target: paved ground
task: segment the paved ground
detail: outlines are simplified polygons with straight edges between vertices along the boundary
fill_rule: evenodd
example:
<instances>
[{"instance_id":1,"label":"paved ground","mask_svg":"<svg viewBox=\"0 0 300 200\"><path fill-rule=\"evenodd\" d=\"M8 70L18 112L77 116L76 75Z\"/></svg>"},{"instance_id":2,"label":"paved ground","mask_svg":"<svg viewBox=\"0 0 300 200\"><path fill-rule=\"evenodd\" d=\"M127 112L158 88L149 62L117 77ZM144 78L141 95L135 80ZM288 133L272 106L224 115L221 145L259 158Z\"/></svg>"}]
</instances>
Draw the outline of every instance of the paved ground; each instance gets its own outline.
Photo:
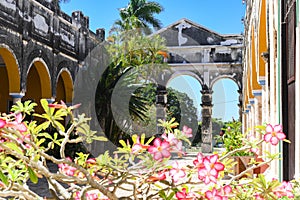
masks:
<instances>
[{"instance_id":1,"label":"paved ground","mask_svg":"<svg viewBox=\"0 0 300 200\"><path fill-rule=\"evenodd\" d=\"M47 182L45 178L42 178L41 180L40 178L38 184L34 184L29 181L28 184L31 190L32 190L38 194L39 195L43 197L51 198L52 197L49 191L48 183ZM187 154L183 157L181 157L181 158L175 155L174 155L170 161L171 162L175 161L175 160L181 163L183 163L187 165L193 165L193 161L196 157L198 153L199 152L197 148L193 148L191 149L187 149ZM52 172L56 172L58 169L56 165L50 163L49 166L50 171ZM225 150L221 148L217 148L213 150L220 152Z\"/></svg>"}]
</instances>

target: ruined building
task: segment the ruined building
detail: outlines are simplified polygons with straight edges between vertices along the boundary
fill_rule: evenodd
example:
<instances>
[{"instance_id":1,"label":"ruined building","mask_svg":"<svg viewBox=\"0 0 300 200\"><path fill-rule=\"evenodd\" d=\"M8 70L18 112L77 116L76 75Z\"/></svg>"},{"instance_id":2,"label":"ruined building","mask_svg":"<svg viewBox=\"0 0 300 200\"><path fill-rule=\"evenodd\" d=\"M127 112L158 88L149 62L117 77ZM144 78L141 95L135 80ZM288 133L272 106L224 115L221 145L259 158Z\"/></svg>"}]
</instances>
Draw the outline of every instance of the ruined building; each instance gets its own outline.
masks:
<instances>
[{"instance_id":1,"label":"ruined building","mask_svg":"<svg viewBox=\"0 0 300 200\"><path fill-rule=\"evenodd\" d=\"M32 100L38 102L42 98L46 98L50 102L62 100L67 103L72 103L73 87L76 72L84 65L83 61L91 49L104 40L104 29L98 29L95 34L89 28L89 18L79 11L73 12L71 17L59 9L59 5L45 0L1 0L0 3L0 100L0 112L7 112L12 104L19 100ZM41 110L41 106L37 106L37 113Z\"/></svg>"}]
</instances>

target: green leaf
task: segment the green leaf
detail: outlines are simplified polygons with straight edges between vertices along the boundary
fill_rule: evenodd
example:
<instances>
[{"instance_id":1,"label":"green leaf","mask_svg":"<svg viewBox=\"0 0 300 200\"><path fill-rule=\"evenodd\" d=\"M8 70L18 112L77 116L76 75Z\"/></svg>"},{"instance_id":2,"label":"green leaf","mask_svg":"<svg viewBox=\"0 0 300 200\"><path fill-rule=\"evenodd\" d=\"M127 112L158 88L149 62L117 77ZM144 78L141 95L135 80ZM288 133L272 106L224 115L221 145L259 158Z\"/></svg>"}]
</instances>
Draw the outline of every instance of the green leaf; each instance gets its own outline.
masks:
<instances>
[{"instance_id":1,"label":"green leaf","mask_svg":"<svg viewBox=\"0 0 300 200\"><path fill-rule=\"evenodd\" d=\"M103 136L95 136L94 135L93 140L102 141L108 141L107 137Z\"/></svg>"},{"instance_id":2,"label":"green leaf","mask_svg":"<svg viewBox=\"0 0 300 200\"><path fill-rule=\"evenodd\" d=\"M49 133L45 132L43 133L39 133L38 137L39 136L42 136L48 139L54 140L53 139L52 137Z\"/></svg>"},{"instance_id":3,"label":"green leaf","mask_svg":"<svg viewBox=\"0 0 300 200\"><path fill-rule=\"evenodd\" d=\"M158 193L161 198L166 200L167 198L166 194L165 194L164 190L160 190L159 193Z\"/></svg>"},{"instance_id":4,"label":"green leaf","mask_svg":"<svg viewBox=\"0 0 300 200\"><path fill-rule=\"evenodd\" d=\"M29 177L31 181L35 184L39 183L38 182L38 178L34 171L29 167L28 166Z\"/></svg>"},{"instance_id":5,"label":"green leaf","mask_svg":"<svg viewBox=\"0 0 300 200\"><path fill-rule=\"evenodd\" d=\"M40 102L45 112L48 114L49 110L50 109L48 105L48 101L45 99L41 99Z\"/></svg>"},{"instance_id":6,"label":"green leaf","mask_svg":"<svg viewBox=\"0 0 300 200\"><path fill-rule=\"evenodd\" d=\"M127 147L127 146L124 140L120 140L119 142L123 147Z\"/></svg>"},{"instance_id":7,"label":"green leaf","mask_svg":"<svg viewBox=\"0 0 300 200\"><path fill-rule=\"evenodd\" d=\"M36 132L41 132L39 131L44 130L48 128L50 124L50 122L48 121L45 122L37 126L34 130Z\"/></svg>"},{"instance_id":8,"label":"green leaf","mask_svg":"<svg viewBox=\"0 0 300 200\"><path fill-rule=\"evenodd\" d=\"M10 183L8 183L8 178L4 175L2 171L0 171L0 179L6 186Z\"/></svg>"},{"instance_id":9,"label":"green leaf","mask_svg":"<svg viewBox=\"0 0 300 200\"><path fill-rule=\"evenodd\" d=\"M36 142L37 147L38 146L39 146L43 143L45 142L45 138L43 138L39 140Z\"/></svg>"},{"instance_id":10,"label":"green leaf","mask_svg":"<svg viewBox=\"0 0 300 200\"><path fill-rule=\"evenodd\" d=\"M58 128L60 130L64 132L65 132L65 128L60 122L56 121L54 121L54 123Z\"/></svg>"},{"instance_id":11,"label":"green leaf","mask_svg":"<svg viewBox=\"0 0 300 200\"><path fill-rule=\"evenodd\" d=\"M17 152L18 153L23 155L23 152L21 148L16 144L12 142L5 142L5 145L11 149Z\"/></svg>"},{"instance_id":12,"label":"green leaf","mask_svg":"<svg viewBox=\"0 0 300 200\"><path fill-rule=\"evenodd\" d=\"M166 199L166 200L170 200L174 197L175 193L176 192L171 192L170 194Z\"/></svg>"}]
</instances>

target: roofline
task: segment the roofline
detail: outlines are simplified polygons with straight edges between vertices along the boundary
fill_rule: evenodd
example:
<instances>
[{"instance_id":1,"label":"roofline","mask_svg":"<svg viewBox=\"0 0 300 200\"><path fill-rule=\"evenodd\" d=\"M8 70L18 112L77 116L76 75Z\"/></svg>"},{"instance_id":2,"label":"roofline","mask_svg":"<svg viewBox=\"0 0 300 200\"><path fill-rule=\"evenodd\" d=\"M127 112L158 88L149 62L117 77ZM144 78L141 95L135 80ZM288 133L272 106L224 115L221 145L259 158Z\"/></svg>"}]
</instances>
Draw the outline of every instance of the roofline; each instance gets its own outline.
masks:
<instances>
[{"instance_id":1,"label":"roofline","mask_svg":"<svg viewBox=\"0 0 300 200\"><path fill-rule=\"evenodd\" d=\"M157 31L151 34L152 35L156 35L170 28L175 25L183 22L187 22L197 27L207 30L207 31L220 36L222 37L223 35L214 31L211 30L203 26L188 19L184 18L183 18L179 20L161 29L160 29Z\"/></svg>"},{"instance_id":2,"label":"roofline","mask_svg":"<svg viewBox=\"0 0 300 200\"><path fill-rule=\"evenodd\" d=\"M189 23L195 26L196 27L198 27L212 33L220 36L221 37L243 37L243 34L221 34L217 32L213 31L212 30L207 28L204 26L190 20L186 18L183 18L167 26L162 28L155 32L149 35L151 38L151 36L159 34L172 27L173 26L178 24L184 22L184 21Z\"/></svg>"}]
</instances>

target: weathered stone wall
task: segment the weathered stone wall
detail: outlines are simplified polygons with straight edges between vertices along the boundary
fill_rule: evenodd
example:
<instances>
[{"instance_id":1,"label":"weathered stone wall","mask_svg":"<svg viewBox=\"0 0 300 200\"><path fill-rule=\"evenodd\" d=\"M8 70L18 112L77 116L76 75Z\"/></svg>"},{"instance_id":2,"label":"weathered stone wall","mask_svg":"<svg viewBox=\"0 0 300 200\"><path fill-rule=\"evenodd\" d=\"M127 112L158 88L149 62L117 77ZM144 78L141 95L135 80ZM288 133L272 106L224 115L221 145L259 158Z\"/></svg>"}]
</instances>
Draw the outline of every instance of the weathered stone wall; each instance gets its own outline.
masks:
<instances>
[{"instance_id":1,"label":"weathered stone wall","mask_svg":"<svg viewBox=\"0 0 300 200\"><path fill-rule=\"evenodd\" d=\"M34 59L38 58L42 58L48 68L49 73L52 78L53 97L55 94L55 83L58 74L62 68L67 68L75 81L75 75L79 67L91 49L104 40L104 29L99 29L96 34L89 30L89 18L79 11L73 12L71 17L60 10L58 5L45 0L0 0L0 43L2 47L7 48L14 54L18 64L21 80L21 90L26 91L26 77L30 66Z\"/></svg>"}]
</instances>

